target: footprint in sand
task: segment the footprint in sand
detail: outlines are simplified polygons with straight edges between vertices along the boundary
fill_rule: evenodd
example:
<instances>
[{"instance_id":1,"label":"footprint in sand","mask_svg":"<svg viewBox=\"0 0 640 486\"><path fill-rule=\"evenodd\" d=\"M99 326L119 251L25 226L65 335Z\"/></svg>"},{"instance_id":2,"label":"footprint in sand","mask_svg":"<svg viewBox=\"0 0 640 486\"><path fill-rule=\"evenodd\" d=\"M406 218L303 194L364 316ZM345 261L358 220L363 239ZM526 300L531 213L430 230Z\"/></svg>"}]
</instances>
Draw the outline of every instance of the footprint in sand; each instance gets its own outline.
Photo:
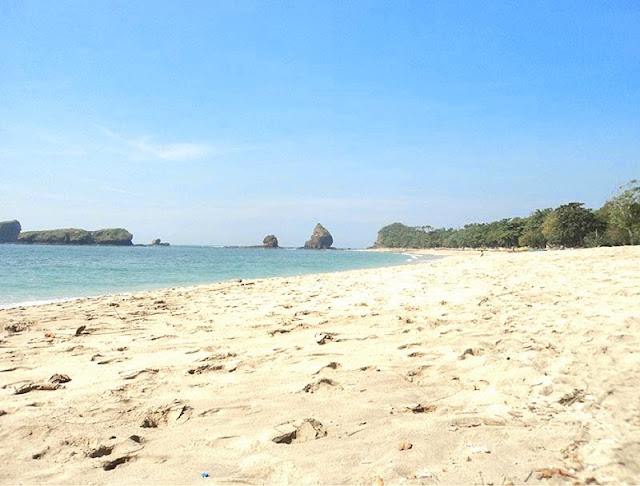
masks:
<instances>
[{"instance_id":1,"label":"footprint in sand","mask_svg":"<svg viewBox=\"0 0 640 486\"><path fill-rule=\"evenodd\" d=\"M36 390L40 390L51 391L60 389L65 387L61 384L72 380L66 375L62 375L56 374L51 377L49 382L33 382L27 383L17 388L14 393L16 395L24 394Z\"/></svg>"},{"instance_id":2,"label":"footprint in sand","mask_svg":"<svg viewBox=\"0 0 640 486\"><path fill-rule=\"evenodd\" d=\"M186 422L190 419L193 412L193 408L178 401L176 401L169 405L159 407L151 410L144 415L141 425L144 428L155 428L168 427L180 425Z\"/></svg>"},{"instance_id":3,"label":"footprint in sand","mask_svg":"<svg viewBox=\"0 0 640 486\"><path fill-rule=\"evenodd\" d=\"M316 393L322 391L326 391L338 389L343 389L339 384L332 380L327 378L323 378L315 382L308 384L304 387L302 391L306 393Z\"/></svg>"},{"instance_id":4,"label":"footprint in sand","mask_svg":"<svg viewBox=\"0 0 640 486\"><path fill-rule=\"evenodd\" d=\"M123 456L118 458L111 461L107 461L107 462L103 464L103 470L106 471L110 471L114 469L120 465L124 464L132 460L132 456Z\"/></svg>"},{"instance_id":5,"label":"footprint in sand","mask_svg":"<svg viewBox=\"0 0 640 486\"><path fill-rule=\"evenodd\" d=\"M135 378L141 375L148 374L157 374L159 370L158 369L144 368L146 369L137 370L133 370L120 372L121 376L126 380L130 380Z\"/></svg>"},{"instance_id":6,"label":"footprint in sand","mask_svg":"<svg viewBox=\"0 0 640 486\"><path fill-rule=\"evenodd\" d=\"M237 370L239 362L230 363L228 367L224 364L221 364L220 361L224 361L233 358L237 357L237 353L227 352L225 353L218 353L197 360L197 362L203 362L204 364L188 370L188 374L201 374L206 372L221 371L225 371L232 372Z\"/></svg>"},{"instance_id":7,"label":"footprint in sand","mask_svg":"<svg viewBox=\"0 0 640 486\"><path fill-rule=\"evenodd\" d=\"M337 341L336 337L338 333L328 332L324 332L316 335L315 338L317 344L322 345L326 344L328 342L333 341Z\"/></svg>"},{"instance_id":8,"label":"footprint in sand","mask_svg":"<svg viewBox=\"0 0 640 486\"><path fill-rule=\"evenodd\" d=\"M472 357L476 356L480 356L484 354L484 350L479 348L467 348L459 357L460 360L464 360L471 356Z\"/></svg>"},{"instance_id":9,"label":"footprint in sand","mask_svg":"<svg viewBox=\"0 0 640 486\"><path fill-rule=\"evenodd\" d=\"M91 451L88 455L89 458L99 458L105 456L111 455L113 451L114 447L115 446L106 446L102 445Z\"/></svg>"},{"instance_id":10,"label":"footprint in sand","mask_svg":"<svg viewBox=\"0 0 640 486\"><path fill-rule=\"evenodd\" d=\"M421 379L426 373L428 369L432 368L432 365L423 365L419 367L408 371L407 371L403 378L412 383L421 384Z\"/></svg>"},{"instance_id":11,"label":"footprint in sand","mask_svg":"<svg viewBox=\"0 0 640 486\"><path fill-rule=\"evenodd\" d=\"M222 364L215 365L213 364L205 364L188 370L188 374L201 374L206 372L221 371L225 369L225 366Z\"/></svg>"},{"instance_id":12,"label":"footprint in sand","mask_svg":"<svg viewBox=\"0 0 640 486\"><path fill-rule=\"evenodd\" d=\"M409 343L401 345L396 349L401 350L413 347L421 346L423 344L421 343Z\"/></svg>"},{"instance_id":13,"label":"footprint in sand","mask_svg":"<svg viewBox=\"0 0 640 486\"><path fill-rule=\"evenodd\" d=\"M336 362L330 362L330 363L323 367L318 370L314 375L316 375L327 369L331 369L335 370L341 368L342 366L340 363Z\"/></svg>"},{"instance_id":14,"label":"footprint in sand","mask_svg":"<svg viewBox=\"0 0 640 486\"><path fill-rule=\"evenodd\" d=\"M279 434L271 440L279 444L290 444L306 442L324 437L327 435L326 428L318 421L312 418L304 420L298 427L292 424L287 424L278 427L284 427L291 430Z\"/></svg>"},{"instance_id":15,"label":"footprint in sand","mask_svg":"<svg viewBox=\"0 0 640 486\"><path fill-rule=\"evenodd\" d=\"M106 357L100 354L96 354L92 356L91 361L93 362L97 362L98 365L101 365L122 362L131 358L128 357L124 357L120 356L116 357Z\"/></svg>"},{"instance_id":16,"label":"footprint in sand","mask_svg":"<svg viewBox=\"0 0 640 486\"><path fill-rule=\"evenodd\" d=\"M90 459L107 459L102 462L102 469L105 471L110 471L121 465L125 464L133 460L137 457L137 453L144 448L143 439L137 435L132 435L127 439L115 444L102 444L86 452L86 456Z\"/></svg>"},{"instance_id":17,"label":"footprint in sand","mask_svg":"<svg viewBox=\"0 0 640 486\"><path fill-rule=\"evenodd\" d=\"M412 405L403 406L398 409L392 408L390 412L391 414L406 413L420 414L427 413L432 413L436 411L438 407L432 404L423 405L419 403L418 404Z\"/></svg>"}]
</instances>

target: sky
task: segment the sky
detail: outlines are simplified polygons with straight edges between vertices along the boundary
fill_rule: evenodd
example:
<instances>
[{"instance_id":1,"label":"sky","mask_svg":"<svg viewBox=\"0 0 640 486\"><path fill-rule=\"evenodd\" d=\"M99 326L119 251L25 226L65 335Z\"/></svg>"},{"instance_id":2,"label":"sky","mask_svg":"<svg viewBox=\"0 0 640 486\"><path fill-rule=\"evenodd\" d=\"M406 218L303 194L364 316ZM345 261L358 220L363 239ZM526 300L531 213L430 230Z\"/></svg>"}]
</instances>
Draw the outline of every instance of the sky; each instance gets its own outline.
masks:
<instances>
[{"instance_id":1,"label":"sky","mask_svg":"<svg viewBox=\"0 0 640 486\"><path fill-rule=\"evenodd\" d=\"M275 234L283 246L302 246L318 221L330 230L338 247L366 247L374 242L379 228L392 223L454 227L530 214L533 210L578 201L597 209L623 184L640 176L640 3L635 0L589 1L402 1L243 1L0 0L0 220L18 219L26 229L126 227L140 244L159 238L174 244L259 245L266 234Z\"/></svg>"}]
</instances>

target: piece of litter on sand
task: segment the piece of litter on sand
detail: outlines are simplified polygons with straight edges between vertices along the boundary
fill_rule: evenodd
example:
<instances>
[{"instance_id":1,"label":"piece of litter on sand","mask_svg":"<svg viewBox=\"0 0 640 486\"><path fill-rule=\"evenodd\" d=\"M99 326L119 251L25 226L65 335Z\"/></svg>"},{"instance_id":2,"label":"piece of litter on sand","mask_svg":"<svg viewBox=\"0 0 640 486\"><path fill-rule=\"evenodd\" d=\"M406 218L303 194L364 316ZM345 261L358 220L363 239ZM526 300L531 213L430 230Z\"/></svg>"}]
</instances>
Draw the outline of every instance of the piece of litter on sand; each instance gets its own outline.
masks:
<instances>
[{"instance_id":1,"label":"piece of litter on sand","mask_svg":"<svg viewBox=\"0 0 640 486\"><path fill-rule=\"evenodd\" d=\"M206 478L210 477L210 474L205 472L200 475L204 478Z\"/></svg>"}]
</instances>

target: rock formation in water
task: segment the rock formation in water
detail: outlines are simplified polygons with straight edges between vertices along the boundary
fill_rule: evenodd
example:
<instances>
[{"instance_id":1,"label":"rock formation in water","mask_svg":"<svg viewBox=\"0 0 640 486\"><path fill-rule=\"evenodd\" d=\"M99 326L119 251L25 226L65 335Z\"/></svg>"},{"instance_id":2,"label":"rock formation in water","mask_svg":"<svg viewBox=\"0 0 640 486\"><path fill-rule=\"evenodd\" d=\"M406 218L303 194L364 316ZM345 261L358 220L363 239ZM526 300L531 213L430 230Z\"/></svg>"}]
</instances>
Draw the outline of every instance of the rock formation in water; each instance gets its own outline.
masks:
<instances>
[{"instance_id":1,"label":"rock formation in water","mask_svg":"<svg viewBox=\"0 0 640 486\"><path fill-rule=\"evenodd\" d=\"M21 226L18 220L13 220L9 221L0 222L0 243L14 243L18 241L18 238L21 231Z\"/></svg>"},{"instance_id":2,"label":"rock formation in water","mask_svg":"<svg viewBox=\"0 0 640 486\"><path fill-rule=\"evenodd\" d=\"M267 235L263 240L263 247L266 248L278 248L279 246L277 238L275 235Z\"/></svg>"},{"instance_id":3,"label":"rock formation in water","mask_svg":"<svg viewBox=\"0 0 640 486\"><path fill-rule=\"evenodd\" d=\"M161 242L161 239L158 238L153 240L149 246L170 246L170 244Z\"/></svg>"},{"instance_id":4,"label":"rock formation in water","mask_svg":"<svg viewBox=\"0 0 640 486\"><path fill-rule=\"evenodd\" d=\"M325 228L322 224L318 223L315 228L311 236L310 240L307 241L304 246L305 249L330 249L333 243L333 238L329 231Z\"/></svg>"},{"instance_id":5,"label":"rock formation in water","mask_svg":"<svg viewBox=\"0 0 640 486\"><path fill-rule=\"evenodd\" d=\"M27 244L77 245L97 245L120 246L132 246L133 234L122 228L116 228L104 229L93 231L88 231L81 229L69 228L71 229L64 229L22 232L18 238L18 243Z\"/></svg>"},{"instance_id":6,"label":"rock formation in water","mask_svg":"<svg viewBox=\"0 0 640 486\"><path fill-rule=\"evenodd\" d=\"M133 234L122 228L113 228L109 229L103 229L89 232L93 240L93 244L100 245L127 246L132 245Z\"/></svg>"}]
</instances>

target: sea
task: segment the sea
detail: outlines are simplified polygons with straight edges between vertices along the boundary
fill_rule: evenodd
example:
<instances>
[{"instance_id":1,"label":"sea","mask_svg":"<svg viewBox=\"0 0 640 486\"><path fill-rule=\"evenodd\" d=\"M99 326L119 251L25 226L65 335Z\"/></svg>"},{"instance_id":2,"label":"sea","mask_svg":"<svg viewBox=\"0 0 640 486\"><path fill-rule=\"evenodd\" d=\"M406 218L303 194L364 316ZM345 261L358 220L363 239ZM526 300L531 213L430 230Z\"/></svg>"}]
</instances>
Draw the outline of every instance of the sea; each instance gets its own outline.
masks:
<instances>
[{"instance_id":1,"label":"sea","mask_svg":"<svg viewBox=\"0 0 640 486\"><path fill-rule=\"evenodd\" d=\"M120 247L108 246L64 246L0 244L0 308L39 304L88 297L234 280L289 276L381 267L412 263L430 257L395 253L339 250L314 250L212 247L208 246L145 246Z\"/></svg>"}]
</instances>

